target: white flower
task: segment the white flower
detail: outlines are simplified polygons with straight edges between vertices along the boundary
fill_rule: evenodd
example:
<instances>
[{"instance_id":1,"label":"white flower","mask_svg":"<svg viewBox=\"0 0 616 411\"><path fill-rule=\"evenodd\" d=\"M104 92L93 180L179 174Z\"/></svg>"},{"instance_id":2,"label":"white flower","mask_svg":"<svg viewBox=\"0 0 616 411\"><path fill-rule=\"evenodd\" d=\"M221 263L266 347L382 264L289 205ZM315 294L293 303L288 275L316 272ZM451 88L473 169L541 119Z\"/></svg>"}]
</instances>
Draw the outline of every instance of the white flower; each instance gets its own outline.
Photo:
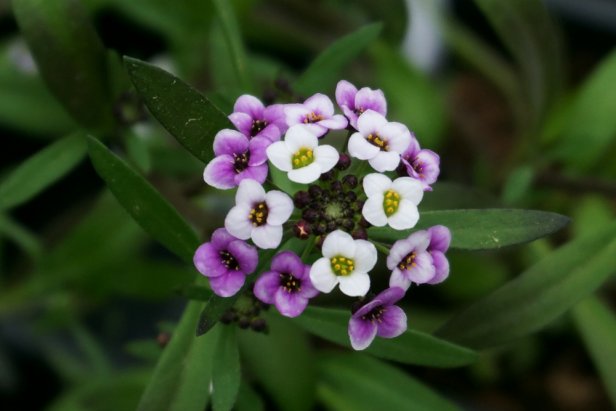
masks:
<instances>
[{"instance_id":1,"label":"white flower","mask_svg":"<svg viewBox=\"0 0 616 411\"><path fill-rule=\"evenodd\" d=\"M323 257L317 260L312 266L310 272L310 279L315 288L321 292L328 293L332 291L336 284L340 284L340 291L349 296L364 296L370 288L370 278L368 273L375 265L377 261L377 251L373 244L364 240L355 240L347 233L338 229L330 233L323 242L322 251Z\"/></svg>"},{"instance_id":2,"label":"white flower","mask_svg":"<svg viewBox=\"0 0 616 411\"><path fill-rule=\"evenodd\" d=\"M266 152L268 158L274 166L283 171L288 172L288 178L292 181L299 183L307 184L315 181L319 178L321 174L331 170L337 163L339 159L339 153L334 147L327 145L318 146L318 137L313 134L304 125L295 125L290 127L285 136L284 141L275 142L268 147Z\"/></svg>"},{"instance_id":3,"label":"white flower","mask_svg":"<svg viewBox=\"0 0 616 411\"><path fill-rule=\"evenodd\" d=\"M363 188L368 198L364 204L362 211L364 218L373 225L380 227L388 225L397 230L402 230L411 228L415 226L419 218L417 206L422 199L424 191L421 182L409 177L401 177L393 181L384 175L375 173L366 176L363 181Z\"/></svg>"},{"instance_id":4,"label":"white flower","mask_svg":"<svg viewBox=\"0 0 616 411\"><path fill-rule=\"evenodd\" d=\"M348 145L349 154L353 157L363 160L368 160L369 164L377 171L381 172L394 170L398 167L401 155L409 147L411 140L411 134L407 127L400 123L394 122L388 122L384 116L372 110L367 110L357 119L357 127L358 131L351 136Z\"/></svg>"},{"instance_id":5,"label":"white flower","mask_svg":"<svg viewBox=\"0 0 616 411\"><path fill-rule=\"evenodd\" d=\"M225 220L225 228L230 234L239 239L246 240L250 238L256 246L265 249L276 248L281 242L283 230L281 225L289 219L294 207L292 199L286 194L280 191L273 190L266 193L262 186L256 180L246 179L240 182L236 195L236 204L229 212Z\"/></svg>"}]
</instances>

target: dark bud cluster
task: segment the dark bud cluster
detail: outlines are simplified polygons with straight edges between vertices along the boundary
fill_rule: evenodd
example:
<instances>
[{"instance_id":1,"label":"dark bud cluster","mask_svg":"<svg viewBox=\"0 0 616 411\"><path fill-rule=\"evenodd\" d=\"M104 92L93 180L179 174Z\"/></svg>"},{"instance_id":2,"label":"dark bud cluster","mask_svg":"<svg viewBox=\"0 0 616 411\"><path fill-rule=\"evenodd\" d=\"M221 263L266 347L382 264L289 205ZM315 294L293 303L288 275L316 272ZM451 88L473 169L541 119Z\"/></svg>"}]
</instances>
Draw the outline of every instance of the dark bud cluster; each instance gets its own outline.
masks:
<instances>
[{"instance_id":1,"label":"dark bud cluster","mask_svg":"<svg viewBox=\"0 0 616 411\"><path fill-rule=\"evenodd\" d=\"M251 293L247 292L238 299L234 306L227 310L221 317L220 321L225 324L229 324L236 323L242 329L251 329L256 332L260 332L267 333L267 325L265 319L260 316L261 312L268 309L270 306L260 301Z\"/></svg>"}]
</instances>

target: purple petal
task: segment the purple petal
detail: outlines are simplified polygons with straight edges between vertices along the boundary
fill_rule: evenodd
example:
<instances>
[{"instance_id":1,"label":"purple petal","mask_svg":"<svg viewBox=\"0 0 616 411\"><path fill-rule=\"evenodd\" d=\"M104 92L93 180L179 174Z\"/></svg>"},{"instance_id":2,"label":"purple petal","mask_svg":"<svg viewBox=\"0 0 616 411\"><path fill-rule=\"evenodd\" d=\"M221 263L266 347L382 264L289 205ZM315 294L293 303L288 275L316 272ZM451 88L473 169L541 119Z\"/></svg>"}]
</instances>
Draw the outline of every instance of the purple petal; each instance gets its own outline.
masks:
<instances>
[{"instance_id":1,"label":"purple petal","mask_svg":"<svg viewBox=\"0 0 616 411\"><path fill-rule=\"evenodd\" d=\"M427 231L430 236L430 243L428 247L428 251L438 250L436 251L446 252L450 246L451 238L451 233L449 229L445 226L441 225L437 225L429 228Z\"/></svg>"},{"instance_id":2,"label":"purple petal","mask_svg":"<svg viewBox=\"0 0 616 411\"><path fill-rule=\"evenodd\" d=\"M250 140L249 145L250 156L248 164L251 166L254 166L264 164L267 160L267 155L266 150L272 143L270 140L264 137L255 137Z\"/></svg>"},{"instance_id":3,"label":"purple petal","mask_svg":"<svg viewBox=\"0 0 616 411\"><path fill-rule=\"evenodd\" d=\"M225 154L215 158L209 162L204 171L203 179L209 185L219 189L229 189L237 186L238 185L235 180L236 173L234 165L235 163L234 158L230 155Z\"/></svg>"},{"instance_id":4,"label":"purple petal","mask_svg":"<svg viewBox=\"0 0 616 411\"><path fill-rule=\"evenodd\" d=\"M263 119L269 124L275 125L279 130L281 134L286 133L287 127L285 116L284 105L282 104L275 104L269 106L265 108L263 115Z\"/></svg>"},{"instance_id":5,"label":"purple petal","mask_svg":"<svg viewBox=\"0 0 616 411\"><path fill-rule=\"evenodd\" d=\"M203 275L207 277L217 277L226 273L226 269L221 262L219 253L220 249L216 248L212 243L208 242L203 244L196 250L193 258L193 262L198 271Z\"/></svg>"},{"instance_id":6,"label":"purple petal","mask_svg":"<svg viewBox=\"0 0 616 411\"><path fill-rule=\"evenodd\" d=\"M309 275L310 271L310 266L306 265L304 273L302 279L301 286L301 290L297 293L301 296L307 299L316 297L320 292L313 286Z\"/></svg>"},{"instance_id":7,"label":"purple petal","mask_svg":"<svg viewBox=\"0 0 616 411\"><path fill-rule=\"evenodd\" d=\"M440 158L437 154L430 150L425 149L418 152L412 164L415 171L423 182L429 185L434 183L437 181L440 171Z\"/></svg>"},{"instance_id":8,"label":"purple petal","mask_svg":"<svg viewBox=\"0 0 616 411\"><path fill-rule=\"evenodd\" d=\"M331 117L334 113L334 108L333 104L329 98L325 94L317 93L307 99L303 104L309 111L314 113L319 114L326 118Z\"/></svg>"},{"instance_id":9,"label":"purple petal","mask_svg":"<svg viewBox=\"0 0 616 411\"><path fill-rule=\"evenodd\" d=\"M255 283L253 291L255 296L261 301L267 304L274 304L274 297L277 291L280 287L280 276L278 272L272 271L268 271L261 275Z\"/></svg>"},{"instance_id":10,"label":"purple petal","mask_svg":"<svg viewBox=\"0 0 616 411\"><path fill-rule=\"evenodd\" d=\"M400 269L396 268L392 271L389 281L389 287L398 287L404 290L408 290L411 284L411 280L407 278L403 272Z\"/></svg>"},{"instance_id":11,"label":"purple petal","mask_svg":"<svg viewBox=\"0 0 616 411\"><path fill-rule=\"evenodd\" d=\"M448 278L450 269L448 260L442 252L438 251L432 251L431 254L433 259L433 263L435 268L435 274L433 278L427 284L434 284L441 283Z\"/></svg>"},{"instance_id":12,"label":"purple petal","mask_svg":"<svg viewBox=\"0 0 616 411\"><path fill-rule=\"evenodd\" d=\"M416 265L402 272L404 275L413 282L417 284L421 284L426 283L433 279L435 272L435 268L433 264L432 256L427 252L424 252L417 254L414 261Z\"/></svg>"},{"instance_id":13,"label":"purple petal","mask_svg":"<svg viewBox=\"0 0 616 411\"><path fill-rule=\"evenodd\" d=\"M357 122L358 116L354 111L350 109L343 105L342 110L344 114L347 118L349 122L349 123L353 128L357 129Z\"/></svg>"},{"instance_id":14,"label":"purple petal","mask_svg":"<svg viewBox=\"0 0 616 411\"><path fill-rule=\"evenodd\" d=\"M279 127L274 124L268 124L265 128L255 135L255 137L260 137L268 140L271 142L275 142L280 140L282 134ZM285 130L287 127L285 124Z\"/></svg>"},{"instance_id":15,"label":"purple petal","mask_svg":"<svg viewBox=\"0 0 616 411\"><path fill-rule=\"evenodd\" d=\"M248 114L240 112L234 112L228 116L229 119L236 128L243 134L248 137L250 137L253 123L253 118Z\"/></svg>"},{"instance_id":16,"label":"purple petal","mask_svg":"<svg viewBox=\"0 0 616 411\"><path fill-rule=\"evenodd\" d=\"M372 110L385 116L387 113L387 105L385 97L381 90L373 90L369 88L365 87L360 89L357 93L355 97L354 106L356 110L360 110L362 112L368 110Z\"/></svg>"},{"instance_id":17,"label":"purple petal","mask_svg":"<svg viewBox=\"0 0 616 411\"><path fill-rule=\"evenodd\" d=\"M356 350L362 350L367 348L371 343L375 337L377 332L377 326L373 323L369 321L365 321L358 318L352 317L349 322L348 332L352 347Z\"/></svg>"},{"instance_id":18,"label":"purple petal","mask_svg":"<svg viewBox=\"0 0 616 411\"><path fill-rule=\"evenodd\" d=\"M214 149L214 153L218 156L225 154L231 155L234 154L240 154L244 153L248 150L249 142L248 137L238 131L229 129L223 129L216 134L213 145Z\"/></svg>"},{"instance_id":19,"label":"purple petal","mask_svg":"<svg viewBox=\"0 0 616 411\"><path fill-rule=\"evenodd\" d=\"M233 236L223 227L217 229L212 233L210 241L218 250L222 250L226 248L231 242L237 240L237 238Z\"/></svg>"},{"instance_id":20,"label":"purple petal","mask_svg":"<svg viewBox=\"0 0 616 411\"><path fill-rule=\"evenodd\" d=\"M228 245L227 249L237 261L241 272L246 274L250 274L255 271L258 261L258 253L256 248L241 240L235 240Z\"/></svg>"},{"instance_id":21,"label":"purple petal","mask_svg":"<svg viewBox=\"0 0 616 411\"><path fill-rule=\"evenodd\" d=\"M362 306L354 313L353 313L352 317L356 318L360 318L365 315L369 313L374 309L379 306L383 305L382 301L378 299L374 298Z\"/></svg>"},{"instance_id":22,"label":"purple petal","mask_svg":"<svg viewBox=\"0 0 616 411\"><path fill-rule=\"evenodd\" d=\"M279 312L284 316L293 318L299 316L306 308L308 303L308 299L298 294L294 293L290 293L283 289L284 288L280 288L276 291L275 298L275 305Z\"/></svg>"},{"instance_id":23,"label":"purple petal","mask_svg":"<svg viewBox=\"0 0 616 411\"><path fill-rule=\"evenodd\" d=\"M234 181L235 181L235 185L239 185L242 180L246 179L251 179L256 181L260 183L264 183L267 177L268 173L268 164L262 164L257 166L250 166L236 175Z\"/></svg>"},{"instance_id":24,"label":"purple petal","mask_svg":"<svg viewBox=\"0 0 616 411\"><path fill-rule=\"evenodd\" d=\"M392 246L386 263L388 268L392 270L409 254L412 252L420 253L426 251L430 243L430 236L428 232L424 230L421 230L413 233L406 238L395 242Z\"/></svg>"},{"instance_id":25,"label":"purple petal","mask_svg":"<svg viewBox=\"0 0 616 411\"><path fill-rule=\"evenodd\" d=\"M218 277L210 278L210 285L215 294L222 297L229 297L237 293L243 285L245 281L246 276L240 271L228 271L226 274Z\"/></svg>"},{"instance_id":26,"label":"purple petal","mask_svg":"<svg viewBox=\"0 0 616 411\"><path fill-rule=\"evenodd\" d=\"M344 110L344 107L346 107L352 111L355 109L355 96L357 93L357 89L354 85L344 79L338 82L335 93L336 100L340 108Z\"/></svg>"},{"instance_id":27,"label":"purple petal","mask_svg":"<svg viewBox=\"0 0 616 411\"><path fill-rule=\"evenodd\" d=\"M305 266L301 260L296 254L291 251L283 251L276 254L272 260L271 265L271 269L276 272L290 274L299 279L304 274Z\"/></svg>"},{"instance_id":28,"label":"purple petal","mask_svg":"<svg viewBox=\"0 0 616 411\"><path fill-rule=\"evenodd\" d=\"M240 112L245 113L249 115L254 119L261 119L263 115L264 107L261 101L257 98L253 96L245 94L239 97L236 101L234 108L234 112Z\"/></svg>"},{"instance_id":29,"label":"purple petal","mask_svg":"<svg viewBox=\"0 0 616 411\"><path fill-rule=\"evenodd\" d=\"M394 304L405 296L405 292L402 288L396 287L391 287L384 290L375 297L374 300L378 300L382 302L380 303L385 306L389 306Z\"/></svg>"},{"instance_id":30,"label":"purple petal","mask_svg":"<svg viewBox=\"0 0 616 411\"><path fill-rule=\"evenodd\" d=\"M398 336L405 332L407 328L407 317L404 311L399 306L388 306L382 314L381 318L381 322L378 323L377 335L384 338L393 338Z\"/></svg>"}]
</instances>

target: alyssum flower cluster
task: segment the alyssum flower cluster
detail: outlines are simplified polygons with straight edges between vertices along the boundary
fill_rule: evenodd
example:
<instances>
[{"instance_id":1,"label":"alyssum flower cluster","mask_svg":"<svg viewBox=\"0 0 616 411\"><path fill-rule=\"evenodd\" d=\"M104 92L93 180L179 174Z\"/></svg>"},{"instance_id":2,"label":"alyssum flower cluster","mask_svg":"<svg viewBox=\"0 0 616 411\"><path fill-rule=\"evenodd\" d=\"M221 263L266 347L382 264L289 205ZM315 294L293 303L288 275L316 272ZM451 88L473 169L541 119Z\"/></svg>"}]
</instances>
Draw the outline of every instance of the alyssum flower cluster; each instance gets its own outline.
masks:
<instances>
[{"instance_id":1,"label":"alyssum flower cluster","mask_svg":"<svg viewBox=\"0 0 616 411\"><path fill-rule=\"evenodd\" d=\"M360 298L353 306L348 328L352 346L358 350L367 348L375 337L394 338L407 329L406 313L395 304L402 299L411 284L436 284L448 278L449 265L445 255L450 243L450 231L443 225L415 231L390 246L371 240L369 227L389 227L394 230L408 230L414 228L420 217L417 207L426 191L430 191L439 174L439 155L429 150L420 148L418 141L405 125L387 120L387 103L381 90L356 87L344 80L337 84L336 100L343 114L336 114L333 102L325 95L317 93L300 104L276 104L265 107L255 96L243 95L237 101L229 118L237 130L223 129L214 138L215 158L205 167L204 180L208 185L224 190L237 188L235 204L227 214L224 225L213 233L210 241L201 245L194 254L194 263L199 272L208 278L213 292L222 297L234 296L245 284L248 276L257 270L260 250L284 248L287 240L294 235L305 241L304 252L281 249L268 261L260 262L264 268L251 286L253 295L262 303L274 305L283 316L296 317L302 313L311 299L322 293L331 293L337 286L344 295ZM378 259L377 250L386 256L386 266L390 273L388 287L372 297L368 297ZM284 178L287 193L274 184Z\"/></svg>"}]
</instances>

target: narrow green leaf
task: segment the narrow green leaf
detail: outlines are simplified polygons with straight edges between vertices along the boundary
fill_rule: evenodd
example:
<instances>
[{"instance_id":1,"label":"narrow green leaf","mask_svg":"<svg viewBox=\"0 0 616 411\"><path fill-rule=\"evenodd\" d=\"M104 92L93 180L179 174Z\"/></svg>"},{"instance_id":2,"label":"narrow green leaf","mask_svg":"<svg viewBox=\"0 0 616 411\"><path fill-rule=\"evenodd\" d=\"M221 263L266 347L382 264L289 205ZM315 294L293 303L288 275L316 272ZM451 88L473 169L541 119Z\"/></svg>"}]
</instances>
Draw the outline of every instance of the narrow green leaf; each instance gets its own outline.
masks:
<instances>
[{"instance_id":1,"label":"narrow green leaf","mask_svg":"<svg viewBox=\"0 0 616 411\"><path fill-rule=\"evenodd\" d=\"M191 262L194 252L199 245L199 241L194 231L170 204L141 176L136 172L123 160L113 153L99 141L92 137L88 137L88 147L91 159L96 170L120 203L139 225L155 239L160 242L186 262Z\"/></svg>"},{"instance_id":2,"label":"narrow green leaf","mask_svg":"<svg viewBox=\"0 0 616 411\"><path fill-rule=\"evenodd\" d=\"M409 329L402 335L393 339L376 338L365 352L378 357L403 363L441 367L455 367L462 366L472 363L477 359L477 355L474 351L456 345L424 333ZM343 310L331 309L319 307L308 307L301 316L297 317L294 321L308 331L320 337L346 347L350 347L348 332L348 323L351 313Z\"/></svg>"},{"instance_id":3,"label":"narrow green leaf","mask_svg":"<svg viewBox=\"0 0 616 411\"><path fill-rule=\"evenodd\" d=\"M136 59L125 56L124 60L131 79L137 91L144 100L147 107L154 116L186 149L203 162L208 162L213 156L212 142L217 132L225 128L230 128L231 124L223 113L206 98L196 90L181 80L169 73L157 67Z\"/></svg>"},{"instance_id":4,"label":"narrow green leaf","mask_svg":"<svg viewBox=\"0 0 616 411\"><path fill-rule=\"evenodd\" d=\"M319 91L328 90L334 86L339 76L341 70L355 58L371 43L378 37L382 29L382 23L374 23L365 26L337 40L321 53L295 82L293 86L296 91L302 93L309 95Z\"/></svg>"},{"instance_id":5,"label":"narrow green leaf","mask_svg":"<svg viewBox=\"0 0 616 411\"><path fill-rule=\"evenodd\" d=\"M251 386L246 383L242 382L239 392L237 401L236 406L237 411L265 411L265 405L262 398L259 395Z\"/></svg>"},{"instance_id":6,"label":"narrow green leaf","mask_svg":"<svg viewBox=\"0 0 616 411\"><path fill-rule=\"evenodd\" d=\"M80 1L76 0L14 0L12 4L16 19L34 57L41 75L49 88L75 120L84 126L99 129L107 129L113 122L110 97L107 85L107 75L106 52Z\"/></svg>"},{"instance_id":7,"label":"narrow green leaf","mask_svg":"<svg viewBox=\"0 0 616 411\"><path fill-rule=\"evenodd\" d=\"M580 333L591 356L602 378L601 379L611 399L613 405L616 406L616 317L612 311L602 302L597 297L590 297L578 303L573 309L572 312L577 328Z\"/></svg>"},{"instance_id":8,"label":"narrow green leaf","mask_svg":"<svg viewBox=\"0 0 616 411\"><path fill-rule=\"evenodd\" d=\"M0 184L0 209L5 210L23 204L60 179L81 162L86 153L86 146L83 135L79 133L74 133L48 146L22 163L7 176Z\"/></svg>"},{"instance_id":9,"label":"narrow green leaf","mask_svg":"<svg viewBox=\"0 0 616 411\"><path fill-rule=\"evenodd\" d=\"M496 249L507 246L529 242L551 234L561 229L568 224L569 219L559 214L544 211L513 209L471 209L469 210L449 210L429 211L421 213L418 225L412 230L397 231L388 227L374 227L369 229L370 236L374 239L389 242L405 238L414 230L427 228L438 224L446 226L452 231L452 248L471 250Z\"/></svg>"},{"instance_id":10,"label":"narrow green leaf","mask_svg":"<svg viewBox=\"0 0 616 411\"><path fill-rule=\"evenodd\" d=\"M460 410L457 406L439 395L406 373L394 367L376 359L358 353L332 354L323 357L319 362L320 377L319 395L330 410L337 411L407 410L443 411Z\"/></svg>"},{"instance_id":11,"label":"narrow green leaf","mask_svg":"<svg viewBox=\"0 0 616 411\"><path fill-rule=\"evenodd\" d=\"M571 307L578 301L601 285L615 271L614 260L616 253L616 222L601 230L573 241L555 251L517 277L494 292L488 295L448 321L436 334L440 336L473 348L483 348L501 345L539 330Z\"/></svg>"},{"instance_id":12,"label":"narrow green leaf","mask_svg":"<svg viewBox=\"0 0 616 411\"><path fill-rule=\"evenodd\" d=\"M212 379L213 391L212 405L214 411L228 411L232 409L236 401L241 380L240 363L238 345L235 325L221 327L220 333L214 354Z\"/></svg>"},{"instance_id":13,"label":"narrow green leaf","mask_svg":"<svg viewBox=\"0 0 616 411\"><path fill-rule=\"evenodd\" d=\"M224 0L212 0L216 10L218 17L220 21L222 30L233 64L238 83L240 84L245 91L250 91L252 83L249 73L247 59L241 38L240 31L237 20L232 7L232 2Z\"/></svg>"},{"instance_id":14,"label":"narrow green leaf","mask_svg":"<svg viewBox=\"0 0 616 411\"><path fill-rule=\"evenodd\" d=\"M38 238L24 227L11 219L7 216L1 213L0 214L0 238L5 236L16 243L21 248L32 258L37 259L42 255L42 247Z\"/></svg>"}]
</instances>

